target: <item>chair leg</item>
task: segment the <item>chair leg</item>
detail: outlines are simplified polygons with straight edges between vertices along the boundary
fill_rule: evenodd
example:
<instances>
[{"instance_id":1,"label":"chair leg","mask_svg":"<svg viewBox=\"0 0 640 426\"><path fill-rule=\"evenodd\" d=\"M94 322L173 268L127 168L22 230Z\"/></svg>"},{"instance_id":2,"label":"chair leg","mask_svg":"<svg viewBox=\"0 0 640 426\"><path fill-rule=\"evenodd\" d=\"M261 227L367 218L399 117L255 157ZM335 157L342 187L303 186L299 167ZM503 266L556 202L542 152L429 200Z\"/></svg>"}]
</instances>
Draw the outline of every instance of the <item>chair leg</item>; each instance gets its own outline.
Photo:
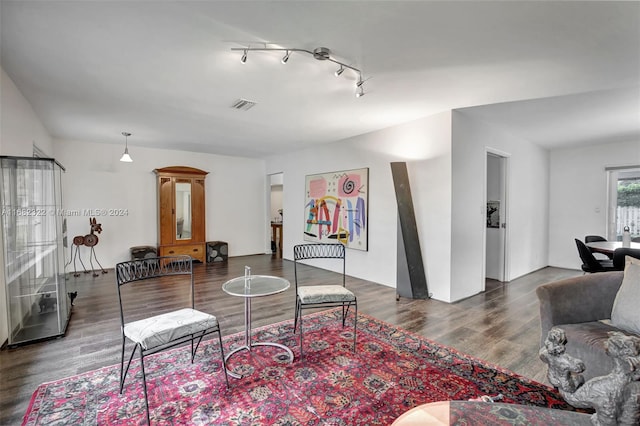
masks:
<instances>
[{"instance_id":1,"label":"chair leg","mask_svg":"<svg viewBox=\"0 0 640 426\"><path fill-rule=\"evenodd\" d=\"M207 330L203 331L199 338L197 343L194 349L193 340L195 338L192 334L191 345L192 354L191 359L191 363L195 362L194 361L197 350L206 332L206 331Z\"/></svg>"},{"instance_id":2,"label":"chair leg","mask_svg":"<svg viewBox=\"0 0 640 426\"><path fill-rule=\"evenodd\" d=\"M294 331L293 329L294 335L297 327L297 326L299 310L299 305L300 303L298 297L296 297L296 304L294 316Z\"/></svg>"},{"instance_id":3,"label":"chair leg","mask_svg":"<svg viewBox=\"0 0 640 426\"><path fill-rule=\"evenodd\" d=\"M357 314L358 310L357 306L357 302L356 300L354 311L355 309L354 326L354 342L353 351L356 352L356 348L357 330Z\"/></svg>"},{"instance_id":4,"label":"chair leg","mask_svg":"<svg viewBox=\"0 0 640 426\"><path fill-rule=\"evenodd\" d=\"M190 341L191 347L191 363L193 364L195 356L195 353L197 349L197 345L195 351L194 349L194 336L192 333Z\"/></svg>"},{"instance_id":5,"label":"chair leg","mask_svg":"<svg viewBox=\"0 0 640 426\"><path fill-rule=\"evenodd\" d=\"M124 355L124 351L125 343L123 339L122 351L121 370L120 395L121 394L122 394L124 382L133 358L135 354L136 350L139 346L138 344L135 345L132 351L126 367L124 370L124 374L122 367L123 367ZM142 349L141 346L140 349Z\"/></svg>"},{"instance_id":6,"label":"chair leg","mask_svg":"<svg viewBox=\"0 0 640 426\"><path fill-rule=\"evenodd\" d=\"M228 390L229 388L229 383L228 376L225 359L221 332L222 331L218 330L219 337L220 351L222 363L222 368L225 376L226 386Z\"/></svg>"},{"instance_id":7,"label":"chair leg","mask_svg":"<svg viewBox=\"0 0 640 426\"><path fill-rule=\"evenodd\" d=\"M144 357L143 350L141 346L139 346L140 350L140 355L141 369L143 381L143 386L145 401L146 412L147 422L149 426L150 424L150 415L147 390L146 377L144 366Z\"/></svg>"},{"instance_id":8,"label":"chair leg","mask_svg":"<svg viewBox=\"0 0 640 426\"><path fill-rule=\"evenodd\" d=\"M342 325L344 328L345 324L346 314L345 309L345 305L343 302L342 307Z\"/></svg>"},{"instance_id":9,"label":"chair leg","mask_svg":"<svg viewBox=\"0 0 640 426\"><path fill-rule=\"evenodd\" d=\"M300 357L302 360L303 356L303 327L301 309L302 309L301 304L298 303L298 308L296 312L296 316L299 316L300 326Z\"/></svg>"},{"instance_id":10,"label":"chair leg","mask_svg":"<svg viewBox=\"0 0 640 426\"><path fill-rule=\"evenodd\" d=\"M124 377L123 373L124 369L124 364L125 344L125 338L123 334L122 339L121 362L120 375L120 388L119 393L122 394L123 387L124 381Z\"/></svg>"}]
</instances>

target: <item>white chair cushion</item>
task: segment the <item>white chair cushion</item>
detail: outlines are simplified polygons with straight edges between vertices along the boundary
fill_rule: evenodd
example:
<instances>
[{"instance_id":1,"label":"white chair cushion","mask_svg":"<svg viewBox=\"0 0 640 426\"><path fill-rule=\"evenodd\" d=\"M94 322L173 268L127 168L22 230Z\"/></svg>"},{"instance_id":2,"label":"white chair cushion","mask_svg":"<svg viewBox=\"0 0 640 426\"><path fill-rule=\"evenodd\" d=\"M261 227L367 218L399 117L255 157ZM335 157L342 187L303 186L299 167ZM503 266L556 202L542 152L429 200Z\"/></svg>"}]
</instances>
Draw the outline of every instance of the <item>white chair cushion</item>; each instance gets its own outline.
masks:
<instances>
[{"instance_id":1,"label":"white chair cushion","mask_svg":"<svg viewBox=\"0 0 640 426\"><path fill-rule=\"evenodd\" d=\"M125 324L124 329L125 336L134 342L140 344L144 350L166 344L176 339L212 328L219 326L215 316L208 314L189 308L184 309L178 310Z\"/></svg>"},{"instance_id":2,"label":"white chair cushion","mask_svg":"<svg viewBox=\"0 0 640 426\"><path fill-rule=\"evenodd\" d=\"M325 303L334 302L347 302L355 300L355 295L350 291L344 287L339 285L319 285L317 286L302 286L298 287L298 296L303 304Z\"/></svg>"}]
</instances>

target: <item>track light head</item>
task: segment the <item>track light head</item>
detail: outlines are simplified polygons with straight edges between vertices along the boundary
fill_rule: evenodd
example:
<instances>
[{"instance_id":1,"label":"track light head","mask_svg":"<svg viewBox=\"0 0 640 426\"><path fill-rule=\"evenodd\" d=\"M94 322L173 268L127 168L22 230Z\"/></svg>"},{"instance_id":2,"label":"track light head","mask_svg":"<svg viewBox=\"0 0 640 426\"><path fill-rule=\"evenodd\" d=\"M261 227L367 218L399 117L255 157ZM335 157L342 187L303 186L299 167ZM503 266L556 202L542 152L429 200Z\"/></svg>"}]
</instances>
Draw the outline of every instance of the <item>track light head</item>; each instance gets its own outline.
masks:
<instances>
[{"instance_id":1,"label":"track light head","mask_svg":"<svg viewBox=\"0 0 640 426\"><path fill-rule=\"evenodd\" d=\"M358 80L356 84L356 91L355 96L358 98L362 97L365 94L363 85L364 81L363 79L362 81L362 76L360 75Z\"/></svg>"},{"instance_id":2,"label":"track light head","mask_svg":"<svg viewBox=\"0 0 640 426\"><path fill-rule=\"evenodd\" d=\"M344 66L341 65L339 69L335 71L334 75L337 77L341 75L344 71Z\"/></svg>"},{"instance_id":3,"label":"track light head","mask_svg":"<svg viewBox=\"0 0 640 426\"><path fill-rule=\"evenodd\" d=\"M244 50L243 54L241 58L241 63L244 64L246 63L247 57L247 50Z\"/></svg>"},{"instance_id":4,"label":"track light head","mask_svg":"<svg viewBox=\"0 0 640 426\"><path fill-rule=\"evenodd\" d=\"M282 64L286 64L289 59L289 55L290 55L288 50L287 50L285 55L281 60Z\"/></svg>"}]
</instances>

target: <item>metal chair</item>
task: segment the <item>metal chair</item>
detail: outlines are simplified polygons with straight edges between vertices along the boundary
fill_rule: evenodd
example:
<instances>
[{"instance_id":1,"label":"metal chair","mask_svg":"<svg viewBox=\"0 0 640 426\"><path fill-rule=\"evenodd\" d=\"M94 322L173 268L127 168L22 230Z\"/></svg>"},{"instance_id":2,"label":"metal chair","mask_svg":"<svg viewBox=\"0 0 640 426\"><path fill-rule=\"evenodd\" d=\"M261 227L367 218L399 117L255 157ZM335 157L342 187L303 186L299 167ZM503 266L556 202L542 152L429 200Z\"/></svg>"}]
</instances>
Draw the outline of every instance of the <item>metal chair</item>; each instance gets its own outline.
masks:
<instances>
[{"instance_id":1,"label":"metal chair","mask_svg":"<svg viewBox=\"0 0 640 426\"><path fill-rule=\"evenodd\" d=\"M218 320L215 316L195 310L194 284L192 260L191 256L167 256L163 257L149 258L118 263L115 268L121 319L122 347L120 377L120 393L122 393L125 379L136 350L139 349L146 410L147 421L150 425L150 419L144 358L149 355L191 341L191 361L192 364L198 347L204 336L213 333L218 333L222 366L225 376L227 389L229 385L223 350L221 333ZM147 280L149 285L162 283L163 289L171 290L171 298L178 299L181 294L188 295L179 288L190 285L189 301L184 308L141 318L136 312L146 302L145 291L140 283ZM133 342L134 346L126 366L124 367L125 344L127 339ZM170 281L158 281L159 277L173 277ZM181 275L188 278L175 277Z\"/></svg>"},{"instance_id":2,"label":"metal chair","mask_svg":"<svg viewBox=\"0 0 640 426\"><path fill-rule=\"evenodd\" d=\"M611 260L597 260L587 246L580 239L575 239L575 241L578 251L580 257L583 263L581 266L582 270L586 273L603 272L616 270Z\"/></svg>"},{"instance_id":3,"label":"metal chair","mask_svg":"<svg viewBox=\"0 0 640 426\"><path fill-rule=\"evenodd\" d=\"M353 350L356 351L357 327L357 299L354 293L346 288L345 277L345 246L340 244L311 243L313 244L303 244L294 246L294 271L296 291L296 301L294 327L294 334L299 320L300 324L300 356L303 357L303 337L302 310L311 308L342 307L342 322L343 328L350 307L354 305L354 327ZM300 285L298 273L298 262L310 259L334 259L341 263L341 284Z\"/></svg>"}]
</instances>

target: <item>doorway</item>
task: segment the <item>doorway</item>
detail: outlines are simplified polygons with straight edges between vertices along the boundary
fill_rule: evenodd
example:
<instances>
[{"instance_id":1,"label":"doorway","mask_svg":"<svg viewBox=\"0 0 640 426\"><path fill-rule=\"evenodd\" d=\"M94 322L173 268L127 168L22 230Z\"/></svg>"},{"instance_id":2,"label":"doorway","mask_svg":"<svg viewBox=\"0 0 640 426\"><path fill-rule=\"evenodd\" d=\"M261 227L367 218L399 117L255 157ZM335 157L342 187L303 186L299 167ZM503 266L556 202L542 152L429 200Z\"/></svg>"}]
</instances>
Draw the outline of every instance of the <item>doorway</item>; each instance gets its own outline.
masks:
<instances>
[{"instance_id":1,"label":"doorway","mask_svg":"<svg viewBox=\"0 0 640 426\"><path fill-rule=\"evenodd\" d=\"M508 204L507 193L508 171L508 155L491 149L487 149L486 158L486 191L485 195L486 211L485 242L485 277L502 282L508 281L508 268L507 253L508 239L507 224Z\"/></svg>"},{"instance_id":2,"label":"doorway","mask_svg":"<svg viewBox=\"0 0 640 426\"><path fill-rule=\"evenodd\" d=\"M270 187L270 205L269 209L270 233L270 242L271 252L277 257L282 257L283 235L283 173L278 173L269 175Z\"/></svg>"}]
</instances>

